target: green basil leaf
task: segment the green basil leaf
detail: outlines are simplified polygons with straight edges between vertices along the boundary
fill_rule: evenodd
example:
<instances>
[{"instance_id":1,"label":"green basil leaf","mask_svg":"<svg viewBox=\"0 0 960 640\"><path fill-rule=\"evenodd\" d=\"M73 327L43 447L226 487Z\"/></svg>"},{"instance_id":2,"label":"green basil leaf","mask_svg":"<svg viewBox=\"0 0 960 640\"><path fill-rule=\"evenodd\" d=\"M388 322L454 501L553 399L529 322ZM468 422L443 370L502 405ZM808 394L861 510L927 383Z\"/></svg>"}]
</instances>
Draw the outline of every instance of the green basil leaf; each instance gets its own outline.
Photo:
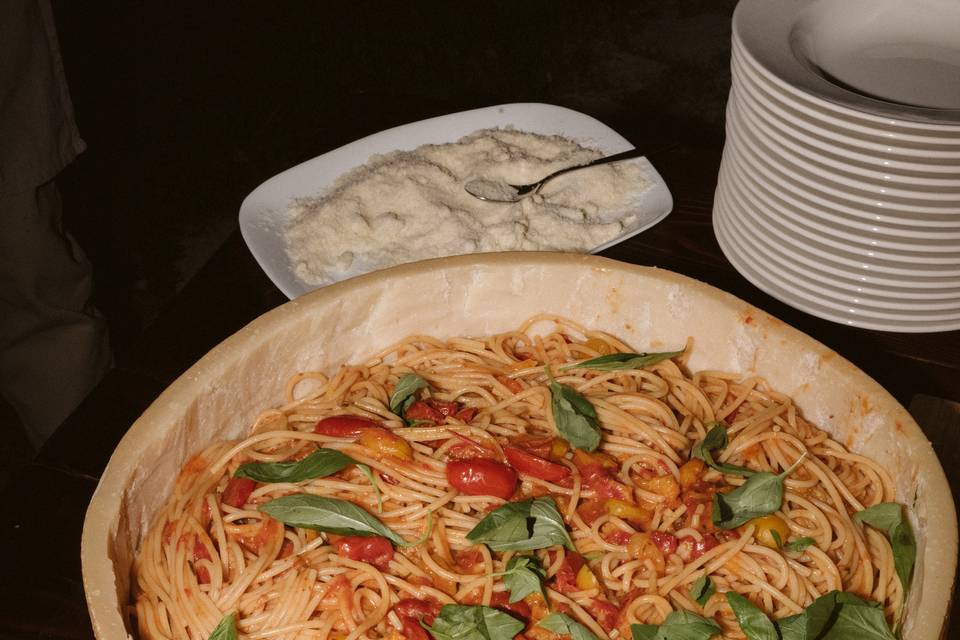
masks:
<instances>
[{"instance_id":1,"label":"green basil leaf","mask_svg":"<svg viewBox=\"0 0 960 640\"><path fill-rule=\"evenodd\" d=\"M876 602L865 600L851 593L840 592L835 590L817 598L800 614L781 619L774 623L779 634L780 640L847 640L852 638L870 640L894 640L895 636L887 625L882 605Z\"/></svg>"},{"instance_id":2,"label":"green basil leaf","mask_svg":"<svg viewBox=\"0 0 960 640\"><path fill-rule=\"evenodd\" d=\"M773 538L777 548L783 548L783 543L782 538L777 530L771 528L770 531L771 535Z\"/></svg>"},{"instance_id":3,"label":"green basil leaf","mask_svg":"<svg viewBox=\"0 0 960 640\"><path fill-rule=\"evenodd\" d=\"M789 468L777 476L767 472L758 472L749 477L743 485L726 494L718 493L714 494L711 520L717 526L724 529L733 529L755 518L771 514L778 510L782 505L784 488L784 479L801 464L806 454L803 455Z\"/></svg>"},{"instance_id":4,"label":"green basil leaf","mask_svg":"<svg viewBox=\"0 0 960 640\"><path fill-rule=\"evenodd\" d=\"M815 540L810 537L802 537L788 543L783 546L783 550L793 552L801 552L815 544Z\"/></svg>"},{"instance_id":5,"label":"green basil leaf","mask_svg":"<svg viewBox=\"0 0 960 640\"><path fill-rule=\"evenodd\" d=\"M337 450L321 448L297 462L257 463L247 463L239 466L233 476L247 478L266 483L297 482L320 477L326 477L338 472L353 463L366 476L374 490L378 505L378 511L382 511L382 497L370 467Z\"/></svg>"},{"instance_id":6,"label":"green basil leaf","mask_svg":"<svg viewBox=\"0 0 960 640\"><path fill-rule=\"evenodd\" d=\"M660 629L660 625L650 624L633 624L631 627L631 633L633 640L655 640Z\"/></svg>"},{"instance_id":7,"label":"green basil leaf","mask_svg":"<svg viewBox=\"0 0 960 640\"><path fill-rule=\"evenodd\" d=\"M551 378L550 384L552 413L559 433L565 439L574 447L588 451L593 451L599 446L601 438L601 431L594 406L584 397L572 388L560 384Z\"/></svg>"},{"instance_id":8,"label":"green basil leaf","mask_svg":"<svg viewBox=\"0 0 960 640\"><path fill-rule=\"evenodd\" d=\"M564 614L560 613L552 613L541 620L538 624L538 626L557 634L570 636L572 640L598 640L597 636L591 632L588 628Z\"/></svg>"},{"instance_id":9,"label":"green basil leaf","mask_svg":"<svg viewBox=\"0 0 960 640\"><path fill-rule=\"evenodd\" d=\"M362 508L348 501L309 494L293 494L273 500L260 506L258 510L287 525L342 535L361 536L383 536L398 546L412 546L417 543L409 543L375 517Z\"/></svg>"},{"instance_id":10,"label":"green basil leaf","mask_svg":"<svg viewBox=\"0 0 960 640\"><path fill-rule=\"evenodd\" d=\"M416 399L416 391L428 386L427 382L417 374L411 373L407 373L400 378L389 401L390 410L398 416L403 417L405 411Z\"/></svg>"},{"instance_id":11,"label":"green basil leaf","mask_svg":"<svg viewBox=\"0 0 960 640\"><path fill-rule=\"evenodd\" d=\"M364 475L368 480L373 488L377 501L378 509L378 513L382 513L383 510L382 497L380 490L373 474L372 470L368 465L360 463L355 463L357 467Z\"/></svg>"},{"instance_id":12,"label":"green basil leaf","mask_svg":"<svg viewBox=\"0 0 960 640\"><path fill-rule=\"evenodd\" d=\"M237 640L238 634L236 624L236 613L232 612L224 616L209 636L209 640Z\"/></svg>"},{"instance_id":13,"label":"green basil leaf","mask_svg":"<svg viewBox=\"0 0 960 640\"><path fill-rule=\"evenodd\" d=\"M691 450L691 457L701 459L710 467L722 473L748 477L756 473L752 470L735 465L724 463L717 463L712 456L712 451L727 447L728 440L726 428L722 422L715 421L705 424L705 428L709 427L707 434L703 440L695 443Z\"/></svg>"},{"instance_id":14,"label":"green basil leaf","mask_svg":"<svg viewBox=\"0 0 960 640\"><path fill-rule=\"evenodd\" d=\"M712 620L686 610L670 612L662 625L645 625L637 624L631 625L631 633L634 640L706 640L722 632L721 628Z\"/></svg>"},{"instance_id":15,"label":"green basil leaf","mask_svg":"<svg viewBox=\"0 0 960 640\"><path fill-rule=\"evenodd\" d=\"M552 497L543 497L508 503L494 510L479 522L466 536L471 542L485 544L494 551L519 551L540 549L561 544L571 550L576 550Z\"/></svg>"},{"instance_id":16,"label":"green basil leaf","mask_svg":"<svg viewBox=\"0 0 960 640\"><path fill-rule=\"evenodd\" d=\"M917 548L912 529L901 505L897 503L881 503L859 512L854 515L854 519L865 523L875 528L886 532L890 542L894 560L894 566L902 587L903 597L900 609L897 615L898 621L902 616L903 605L905 604L916 557Z\"/></svg>"},{"instance_id":17,"label":"green basil leaf","mask_svg":"<svg viewBox=\"0 0 960 640\"><path fill-rule=\"evenodd\" d=\"M780 640L807 640L806 631L806 617L805 613L801 613L774 621L774 623L780 636Z\"/></svg>"},{"instance_id":18,"label":"green basil leaf","mask_svg":"<svg viewBox=\"0 0 960 640\"><path fill-rule=\"evenodd\" d=\"M735 592L727 592L726 597L735 615L743 633L747 636L748 640L780 640L776 627L767 615L745 597Z\"/></svg>"},{"instance_id":19,"label":"green basil leaf","mask_svg":"<svg viewBox=\"0 0 960 640\"><path fill-rule=\"evenodd\" d=\"M716 593L716 586L707 575L702 575L692 584L690 591L690 595L701 607L705 606L710 597Z\"/></svg>"},{"instance_id":20,"label":"green basil leaf","mask_svg":"<svg viewBox=\"0 0 960 640\"><path fill-rule=\"evenodd\" d=\"M559 370L580 369L589 369L603 371L610 371L638 369L654 365L664 360L681 355L684 350L669 352L637 353L617 353L598 357L581 362L563 366Z\"/></svg>"},{"instance_id":21,"label":"green basil leaf","mask_svg":"<svg viewBox=\"0 0 960 640\"><path fill-rule=\"evenodd\" d=\"M310 479L328 476L338 472L352 464L359 464L353 458L335 449L321 448L306 457L296 462L250 463L240 465L234 474L235 477L242 477L265 483L299 482Z\"/></svg>"},{"instance_id":22,"label":"green basil leaf","mask_svg":"<svg viewBox=\"0 0 960 640\"><path fill-rule=\"evenodd\" d=\"M838 603L831 626L816 640L846 640L853 638L860 640L896 640L896 636L888 627L883 609L877 606L866 606L850 603L842 603L838 597Z\"/></svg>"},{"instance_id":23,"label":"green basil leaf","mask_svg":"<svg viewBox=\"0 0 960 640\"><path fill-rule=\"evenodd\" d=\"M717 526L724 529L733 529L755 518L771 514L780 508L783 498L783 482L779 476L764 471L751 476L742 486L726 494L716 493L713 500L712 522Z\"/></svg>"},{"instance_id":24,"label":"green basil leaf","mask_svg":"<svg viewBox=\"0 0 960 640\"><path fill-rule=\"evenodd\" d=\"M456 605L448 604L443 606L433 624L428 626L420 622L431 634L435 640L511 640L525 627L524 623L505 613L493 608L476 605Z\"/></svg>"},{"instance_id":25,"label":"green basil leaf","mask_svg":"<svg viewBox=\"0 0 960 640\"><path fill-rule=\"evenodd\" d=\"M504 582L510 592L509 603L516 603L532 593L540 593L546 602L546 595L543 589L543 581L547 575L538 558L530 556L515 556L510 559L503 575Z\"/></svg>"}]
</instances>

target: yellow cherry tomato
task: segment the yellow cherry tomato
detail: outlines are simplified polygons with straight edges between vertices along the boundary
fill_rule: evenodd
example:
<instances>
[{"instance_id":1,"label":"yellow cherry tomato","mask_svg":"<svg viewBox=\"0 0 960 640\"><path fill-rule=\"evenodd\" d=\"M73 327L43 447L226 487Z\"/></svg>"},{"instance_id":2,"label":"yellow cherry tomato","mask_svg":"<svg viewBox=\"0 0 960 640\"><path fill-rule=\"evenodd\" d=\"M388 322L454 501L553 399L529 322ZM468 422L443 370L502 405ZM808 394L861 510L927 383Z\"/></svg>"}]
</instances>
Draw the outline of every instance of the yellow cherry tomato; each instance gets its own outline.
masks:
<instances>
[{"instance_id":1,"label":"yellow cherry tomato","mask_svg":"<svg viewBox=\"0 0 960 640\"><path fill-rule=\"evenodd\" d=\"M601 355L608 355L614 353L614 348L605 341L599 338L592 337L583 342L584 346L596 352Z\"/></svg>"},{"instance_id":2,"label":"yellow cherry tomato","mask_svg":"<svg viewBox=\"0 0 960 640\"><path fill-rule=\"evenodd\" d=\"M658 495L664 497L667 503L673 503L678 499L680 492L680 486L674 477L670 473L645 480L641 480L636 483L639 488Z\"/></svg>"},{"instance_id":3,"label":"yellow cherry tomato","mask_svg":"<svg viewBox=\"0 0 960 640\"><path fill-rule=\"evenodd\" d=\"M604 503L604 508L609 515L633 522L638 523L647 523L651 518L651 513L647 510L624 500L616 499L607 499Z\"/></svg>"},{"instance_id":4,"label":"yellow cherry tomato","mask_svg":"<svg viewBox=\"0 0 960 640\"><path fill-rule=\"evenodd\" d=\"M642 562L651 561L658 575L663 575L665 568L665 560L662 552L653 541L648 533L644 532L640 532L632 535L627 545L627 551L628 555Z\"/></svg>"},{"instance_id":5,"label":"yellow cherry tomato","mask_svg":"<svg viewBox=\"0 0 960 640\"><path fill-rule=\"evenodd\" d=\"M701 480L706 467L704 461L697 458L692 458L681 466L679 470L680 485L684 490L688 489Z\"/></svg>"},{"instance_id":6,"label":"yellow cherry tomato","mask_svg":"<svg viewBox=\"0 0 960 640\"><path fill-rule=\"evenodd\" d=\"M749 521L746 526L753 525L755 529L754 535L757 542L762 545L772 549L779 549L787 540L790 533L789 527L784 520L775 515L767 515Z\"/></svg>"},{"instance_id":7,"label":"yellow cherry tomato","mask_svg":"<svg viewBox=\"0 0 960 640\"><path fill-rule=\"evenodd\" d=\"M597 588L598 584L596 577L587 565L583 565L578 572L576 578L576 584L579 589L584 591Z\"/></svg>"},{"instance_id":8,"label":"yellow cherry tomato","mask_svg":"<svg viewBox=\"0 0 960 640\"><path fill-rule=\"evenodd\" d=\"M362 430L358 439L358 443L372 451L377 459L386 456L392 456L399 459L408 461L413 459L413 449L407 441L386 429L378 428L370 428Z\"/></svg>"},{"instance_id":9,"label":"yellow cherry tomato","mask_svg":"<svg viewBox=\"0 0 960 640\"><path fill-rule=\"evenodd\" d=\"M552 443L549 457L553 460L559 460L563 458L569 450L569 444L564 438L555 438Z\"/></svg>"}]
</instances>

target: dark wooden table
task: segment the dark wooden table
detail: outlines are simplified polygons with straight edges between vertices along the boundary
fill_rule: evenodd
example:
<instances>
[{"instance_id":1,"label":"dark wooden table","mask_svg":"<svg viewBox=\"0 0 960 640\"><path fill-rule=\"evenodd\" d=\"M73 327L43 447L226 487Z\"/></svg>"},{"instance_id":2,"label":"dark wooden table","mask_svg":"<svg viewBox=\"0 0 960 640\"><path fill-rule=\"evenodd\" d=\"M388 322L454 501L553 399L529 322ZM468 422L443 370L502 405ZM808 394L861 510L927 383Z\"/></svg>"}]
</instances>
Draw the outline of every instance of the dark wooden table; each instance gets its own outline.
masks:
<instances>
[{"instance_id":1,"label":"dark wooden table","mask_svg":"<svg viewBox=\"0 0 960 640\"><path fill-rule=\"evenodd\" d=\"M6 553L0 583L0 635L11 638L92 638L82 587L79 553L80 536L86 506L111 452L130 425L162 389L212 347L262 313L286 301L262 273L235 231L206 265L41 451L34 462L15 477L3 493L0 544ZM716 144L703 149L692 143L654 153L654 161L673 192L676 203L673 213L656 227L605 252L606 256L632 263L667 268L715 285L759 306L835 349L884 385L904 406L926 407L929 396L960 402L960 332L929 334L896 334L854 329L821 320L788 307L753 287L733 269L721 252L712 232L711 209L721 151ZM960 441L948 418L921 423L945 466L956 496L960 481ZM960 637L955 615L949 637ZM949 417L951 410L940 405L941 416Z\"/></svg>"}]
</instances>

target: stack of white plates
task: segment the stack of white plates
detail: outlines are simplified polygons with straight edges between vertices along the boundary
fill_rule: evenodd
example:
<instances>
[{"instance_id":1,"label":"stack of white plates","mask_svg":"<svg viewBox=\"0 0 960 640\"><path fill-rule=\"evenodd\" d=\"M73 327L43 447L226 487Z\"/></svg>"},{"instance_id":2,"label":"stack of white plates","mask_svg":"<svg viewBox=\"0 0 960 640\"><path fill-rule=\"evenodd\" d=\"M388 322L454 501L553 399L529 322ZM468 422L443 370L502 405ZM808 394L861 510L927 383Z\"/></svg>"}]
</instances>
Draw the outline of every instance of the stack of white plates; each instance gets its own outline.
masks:
<instances>
[{"instance_id":1,"label":"stack of white plates","mask_svg":"<svg viewBox=\"0 0 960 640\"><path fill-rule=\"evenodd\" d=\"M714 209L714 228L724 254L747 279L776 298L818 317L865 328L912 332L960 329L960 3L952 1L852 0L742 0L733 16L732 87L727 108L726 141Z\"/></svg>"}]
</instances>

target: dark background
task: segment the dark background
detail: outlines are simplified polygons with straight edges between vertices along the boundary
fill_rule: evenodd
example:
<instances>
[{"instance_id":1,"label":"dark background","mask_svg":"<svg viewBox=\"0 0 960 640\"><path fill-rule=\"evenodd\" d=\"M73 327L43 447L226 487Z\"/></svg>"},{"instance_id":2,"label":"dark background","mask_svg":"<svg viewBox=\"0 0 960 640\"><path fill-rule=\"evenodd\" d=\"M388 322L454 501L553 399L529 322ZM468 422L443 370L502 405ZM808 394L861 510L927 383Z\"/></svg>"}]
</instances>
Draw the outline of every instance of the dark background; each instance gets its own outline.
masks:
<instances>
[{"instance_id":1,"label":"dark background","mask_svg":"<svg viewBox=\"0 0 960 640\"><path fill-rule=\"evenodd\" d=\"M719 147L723 137L723 114L729 83L729 40L733 0L686 0L682 2L269 2L84 2L54 0L53 4L66 73L81 134L89 148L57 178L63 197L65 226L76 237L94 265L94 302L107 318L115 351L121 364L130 347L235 230L240 203L259 183L294 165L363 136L397 125L461 110L511 102L544 102L568 107L596 117L642 148L657 149L683 133ZM0 485L32 455L14 412L0 400L0 429L11 437L0 439Z\"/></svg>"}]
</instances>

